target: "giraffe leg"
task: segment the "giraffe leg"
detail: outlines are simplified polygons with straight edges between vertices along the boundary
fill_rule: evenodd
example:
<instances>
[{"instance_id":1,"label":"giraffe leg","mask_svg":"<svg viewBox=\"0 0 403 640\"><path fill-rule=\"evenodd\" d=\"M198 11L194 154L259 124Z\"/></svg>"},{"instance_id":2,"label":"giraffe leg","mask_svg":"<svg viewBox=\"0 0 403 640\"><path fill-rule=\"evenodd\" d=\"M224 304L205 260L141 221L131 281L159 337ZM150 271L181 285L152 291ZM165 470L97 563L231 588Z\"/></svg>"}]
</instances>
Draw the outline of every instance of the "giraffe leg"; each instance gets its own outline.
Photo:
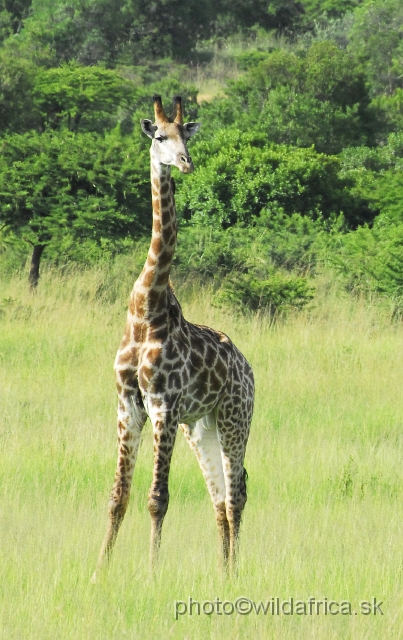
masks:
<instances>
[{"instance_id":1,"label":"giraffe leg","mask_svg":"<svg viewBox=\"0 0 403 640\"><path fill-rule=\"evenodd\" d=\"M226 502L226 512L229 525L230 539L230 574L236 573L237 567L237 559L239 540L239 534L243 510L247 499L246 484L246 471L243 467L239 470L240 465L238 461L234 461L232 457L223 453L223 458L225 473L225 478L227 491Z\"/></svg>"},{"instance_id":2,"label":"giraffe leg","mask_svg":"<svg viewBox=\"0 0 403 640\"><path fill-rule=\"evenodd\" d=\"M129 499L131 485L141 434L147 415L143 407L139 391L130 395L123 395L119 397L118 406L118 459L114 482L109 502L109 514L106 534L101 549L96 570L91 581L96 582L97 574L105 560L109 560L118 532L126 511Z\"/></svg>"},{"instance_id":3,"label":"giraffe leg","mask_svg":"<svg viewBox=\"0 0 403 640\"><path fill-rule=\"evenodd\" d=\"M225 502L226 510L226 514L229 526L229 568L231 574L236 573L236 569L238 546L239 533L243 509L247 500L246 481L246 471L243 466L246 446L249 429L249 424L248 422L240 428L239 422L233 421L230 428L230 420L221 421L218 417L217 423L218 437L221 447L221 452L226 493Z\"/></svg>"},{"instance_id":4,"label":"giraffe leg","mask_svg":"<svg viewBox=\"0 0 403 640\"><path fill-rule=\"evenodd\" d=\"M226 511L226 491L221 450L220 444L218 440L215 417L211 414L190 425L182 424L180 426L191 448L194 452L197 458L211 498L215 512L216 520L222 548L222 554L225 571L228 571L228 566L230 546L230 531Z\"/></svg>"},{"instance_id":5,"label":"giraffe leg","mask_svg":"<svg viewBox=\"0 0 403 640\"><path fill-rule=\"evenodd\" d=\"M170 465L174 446L178 423L177 416L175 412L165 410L161 412L160 407L155 407L149 406L150 418L153 424L154 455L153 478L148 497L148 507L151 518L150 565L153 572L157 561L161 538L161 533L163 521L168 508L169 498L168 484Z\"/></svg>"}]
</instances>

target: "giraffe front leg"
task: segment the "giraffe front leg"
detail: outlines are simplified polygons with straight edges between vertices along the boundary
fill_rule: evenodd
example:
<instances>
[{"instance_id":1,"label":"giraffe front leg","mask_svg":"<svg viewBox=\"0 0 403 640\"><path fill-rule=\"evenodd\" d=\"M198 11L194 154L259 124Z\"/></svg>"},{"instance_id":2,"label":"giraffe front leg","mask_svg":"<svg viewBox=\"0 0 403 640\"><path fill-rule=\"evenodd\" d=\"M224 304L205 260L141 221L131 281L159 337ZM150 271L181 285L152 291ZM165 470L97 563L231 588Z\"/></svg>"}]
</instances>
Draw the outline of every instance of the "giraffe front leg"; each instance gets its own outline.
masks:
<instances>
[{"instance_id":1,"label":"giraffe front leg","mask_svg":"<svg viewBox=\"0 0 403 640\"><path fill-rule=\"evenodd\" d=\"M148 497L148 507L151 519L150 562L151 572L155 568L158 557L161 538L161 533L163 521L168 508L169 498L168 484L170 465L174 446L178 423L177 416L172 412L164 412L164 414L157 410L150 409L150 417L153 424L154 455L153 478Z\"/></svg>"},{"instance_id":2,"label":"giraffe front leg","mask_svg":"<svg viewBox=\"0 0 403 640\"><path fill-rule=\"evenodd\" d=\"M92 582L96 581L97 574L105 560L109 560L118 532L126 511L129 499L132 480L141 434L147 415L143 407L139 391L134 394L120 396L118 404L118 458L113 487L108 506L108 523L105 537L101 549L96 570L93 575Z\"/></svg>"}]
</instances>

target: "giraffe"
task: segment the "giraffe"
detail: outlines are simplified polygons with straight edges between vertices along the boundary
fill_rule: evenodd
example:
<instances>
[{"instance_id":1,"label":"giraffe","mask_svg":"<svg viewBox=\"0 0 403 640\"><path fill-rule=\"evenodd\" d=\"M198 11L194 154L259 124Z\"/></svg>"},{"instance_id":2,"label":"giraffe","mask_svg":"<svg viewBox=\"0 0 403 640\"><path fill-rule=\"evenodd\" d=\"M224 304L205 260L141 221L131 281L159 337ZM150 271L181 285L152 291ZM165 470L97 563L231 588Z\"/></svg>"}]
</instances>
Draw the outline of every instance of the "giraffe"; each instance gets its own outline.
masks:
<instances>
[{"instance_id":1,"label":"giraffe","mask_svg":"<svg viewBox=\"0 0 403 640\"><path fill-rule=\"evenodd\" d=\"M212 501L221 542L223 563L228 572L235 566L238 536L242 513L246 500L246 473L243 464L253 410L254 382L251 366L227 336L222 332L186 321L169 279L176 244L177 226L171 165L175 166L183 173L191 173L194 168L186 143L200 128L200 123L189 122L184 125L181 97L173 98L173 115L166 117L160 96L154 96L155 123L148 119L141 120L142 131L153 140L150 148L153 220L151 243L144 267L131 292L125 330L114 364L118 395L118 459L113 488L110 498L108 524L93 580L105 559L109 558L127 507L131 485L142 430L148 415L153 427L154 455L153 478L148 497L148 507L151 517L151 537L150 552L151 568L155 565L160 544L162 523L168 507L168 479L171 459L178 425L196 455Z\"/></svg>"}]
</instances>

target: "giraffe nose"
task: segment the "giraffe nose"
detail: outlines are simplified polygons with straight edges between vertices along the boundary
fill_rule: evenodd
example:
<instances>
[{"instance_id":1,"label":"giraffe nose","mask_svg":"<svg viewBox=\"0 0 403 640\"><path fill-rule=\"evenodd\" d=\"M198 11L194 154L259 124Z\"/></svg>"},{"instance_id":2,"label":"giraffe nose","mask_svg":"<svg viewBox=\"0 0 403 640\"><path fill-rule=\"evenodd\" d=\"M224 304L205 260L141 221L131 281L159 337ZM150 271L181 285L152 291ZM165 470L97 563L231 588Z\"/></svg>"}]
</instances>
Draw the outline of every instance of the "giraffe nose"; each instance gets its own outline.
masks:
<instances>
[{"instance_id":1,"label":"giraffe nose","mask_svg":"<svg viewBox=\"0 0 403 640\"><path fill-rule=\"evenodd\" d=\"M179 157L180 164L179 169L184 173L189 173L193 172L194 169L192 160L190 156L183 154L182 153Z\"/></svg>"}]
</instances>

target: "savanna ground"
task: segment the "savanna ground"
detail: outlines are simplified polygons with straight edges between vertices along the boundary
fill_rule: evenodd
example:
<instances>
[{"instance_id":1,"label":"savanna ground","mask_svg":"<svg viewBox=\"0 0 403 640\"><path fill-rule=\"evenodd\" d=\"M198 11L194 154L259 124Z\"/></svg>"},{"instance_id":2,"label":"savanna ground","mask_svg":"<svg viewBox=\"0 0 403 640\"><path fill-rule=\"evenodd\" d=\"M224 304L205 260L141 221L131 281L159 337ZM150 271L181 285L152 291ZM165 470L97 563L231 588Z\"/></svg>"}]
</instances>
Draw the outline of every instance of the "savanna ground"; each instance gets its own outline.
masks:
<instances>
[{"instance_id":1,"label":"savanna ground","mask_svg":"<svg viewBox=\"0 0 403 640\"><path fill-rule=\"evenodd\" d=\"M1 459L0 525L1 529L0 637L10 639L113 639L117 638L178 639L355 639L403 638L402 591L403 525L403 392L403 325L391 322L389 311L378 304L353 300L336 292L323 281L311 308L272 326L260 318L241 319L225 315L209 305L209 291L199 287L178 289L185 314L189 320L210 324L227 332L253 364L257 385L256 409L245 464L249 474L249 497L242 527L239 576L230 581L218 571L218 544L212 507L199 468L179 433L171 473L171 503L164 525L160 565L154 578L150 578L148 562L150 520L145 502L152 472L151 428L147 423L135 473L131 504L118 538L110 570L96 585L89 584L106 526L107 502L114 474L116 451L116 404L112 365L123 327L128 290L116 296L103 286L105 271L95 269L81 274L44 274L37 295L29 296L24 278L16 277L1 285L0 349L1 411L0 441ZM240 595L258 601L314 598L351 602L352 615L238 615L183 615L174 620L174 600L235 601ZM382 614L361 615L359 601L382 601Z\"/></svg>"}]
</instances>

